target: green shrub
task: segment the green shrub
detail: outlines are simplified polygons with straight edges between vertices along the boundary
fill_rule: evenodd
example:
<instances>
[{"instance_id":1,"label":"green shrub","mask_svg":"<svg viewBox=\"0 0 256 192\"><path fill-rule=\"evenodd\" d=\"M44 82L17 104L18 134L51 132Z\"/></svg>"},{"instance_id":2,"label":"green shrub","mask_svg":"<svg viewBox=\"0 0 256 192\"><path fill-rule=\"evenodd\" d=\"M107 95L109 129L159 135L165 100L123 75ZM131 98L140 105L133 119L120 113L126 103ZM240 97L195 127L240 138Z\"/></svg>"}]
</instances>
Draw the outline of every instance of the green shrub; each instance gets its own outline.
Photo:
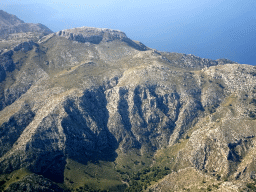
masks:
<instances>
[{"instance_id":1,"label":"green shrub","mask_svg":"<svg viewBox=\"0 0 256 192\"><path fill-rule=\"evenodd\" d=\"M0 191L3 191L5 187L5 185L3 185L7 182L5 181L0 181Z\"/></svg>"},{"instance_id":2,"label":"green shrub","mask_svg":"<svg viewBox=\"0 0 256 192\"><path fill-rule=\"evenodd\" d=\"M157 181L162 178L166 175L170 173L170 169L167 167L162 168L158 167L150 167L152 168L147 168L143 169L140 171L131 175L128 188L126 188L126 191L141 191L147 189L148 185L149 186L151 181Z\"/></svg>"},{"instance_id":3,"label":"green shrub","mask_svg":"<svg viewBox=\"0 0 256 192\"><path fill-rule=\"evenodd\" d=\"M255 118L256 116L254 113L255 112L250 111L248 115L250 118Z\"/></svg>"},{"instance_id":4,"label":"green shrub","mask_svg":"<svg viewBox=\"0 0 256 192\"><path fill-rule=\"evenodd\" d=\"M248 183L246 184L247 188L252 189L254 191L256 191L256 188L254 183Z\"/></svg>"}]
</instances>

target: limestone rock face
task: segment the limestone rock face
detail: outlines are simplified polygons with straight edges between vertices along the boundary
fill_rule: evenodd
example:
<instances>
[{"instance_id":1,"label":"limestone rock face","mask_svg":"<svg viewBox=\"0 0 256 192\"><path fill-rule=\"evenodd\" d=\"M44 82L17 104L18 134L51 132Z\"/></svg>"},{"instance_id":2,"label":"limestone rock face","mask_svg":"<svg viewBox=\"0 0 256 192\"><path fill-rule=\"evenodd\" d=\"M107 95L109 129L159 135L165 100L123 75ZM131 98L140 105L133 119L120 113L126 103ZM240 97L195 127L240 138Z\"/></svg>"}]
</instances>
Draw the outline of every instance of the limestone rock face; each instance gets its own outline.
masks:
<instances>
[{"instance_id":1,"label":"limestone rock face","mask_svg":"<svg viewBox=\"0 0 256 192\"><path fill-rule=\"evenodd\" d=\"M64 37L70 40L76 41L82 43L89 43L98 44L101 42L108 42L116 40L120 40L127 43L131 46L138 49L144 50L148 49L146 46L141 43L137 43L128 38L125 33L118 30L106 29L87 27L81 27L79 28L69 29L60 31L56 33L54 33L58 36Z\"/></svg>"},{"instance_id":2,"label":"limestone rock face","mask_svg":"<svg viewBox=\"0 0 256 192\"><path fill-rule=\"evenodd\" d=\"M81 165L86 165L91 162L97 163L102 162L116 162L119 156L126 155L133 151L138 151L140 156L148 156L149 151L156 154L167 148L177 152L172 156L174 164L172 169L181 172L173 173L155 186L151 186L152 190L168 190L172 186L176 186L177 190L182 190L179 177L193 172L200 179L204 178L209 180L218 178L229 178L230 180L249 181L255 177L255 162L254 155L255 151L256 85L256 67L248 65L243 65L224 59L214 60L204 59L191 55L161 52L149 48L139 42L130 40L122 31L83 27L72 29L64 30L31 40L28 33L16 37L21 40L10 43L13 39L6 39L0 43L2 47L4 42L8 44L0 53L0 173L4 176L24 168L34 173L39 174L55 182L66 183L67 162L71 159ZM32 185L28 176L22 180L31 190L42 188L37 185ZM24 185L15 183L6 190L22 190ZM24 23L11 16L9 24L20 25ZM192 180L187 182L193 188L196 181ZM32 176L35 180L39 179L41 183L41 176ZM237 183L230 183L233 185L239 188ZM47 180L45 185L50 186Z\"/></svg>"},{"instance_id":3,"label":"limestone rock face","mask_svg":"<svg viewBox=\"0 0 256 192\"><path fill-rule=\"evenodd\" d=\"M121 40L125 38L127 38L125 34L123 32L115 30L108 29L104 29L87 27L80 27L82 28L69 29L60 31L55 34L61 36L68 38L66 39L68 39L76 41L83 43L88 42L96 44L100 43L102 41L112 41L117 39Z\"/></svg>"}]
</instances>

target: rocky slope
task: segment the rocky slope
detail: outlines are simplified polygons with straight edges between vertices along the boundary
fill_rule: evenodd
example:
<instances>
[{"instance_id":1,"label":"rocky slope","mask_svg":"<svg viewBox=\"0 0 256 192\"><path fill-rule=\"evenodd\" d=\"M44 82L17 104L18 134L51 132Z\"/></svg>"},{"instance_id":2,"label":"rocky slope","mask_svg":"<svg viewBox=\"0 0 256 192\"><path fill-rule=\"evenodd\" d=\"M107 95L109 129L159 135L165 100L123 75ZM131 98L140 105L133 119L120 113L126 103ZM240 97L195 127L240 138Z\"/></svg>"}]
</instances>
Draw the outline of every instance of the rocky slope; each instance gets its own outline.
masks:
<instances>
[{"instance_id":1,"label":"rocky slope","mask_svg":"<svg viewBox=\"0 0 256 192\"><path fill-rule=\"evenodd\" d=\"M17 41L10 38L0 42L0 46L9 45L0 51L0 168L2 188L8 191L23 190L25 185L30 190L39 189L59 190L54 182L62 189L86 191L90 190L135 191L147 190L160 191L205 190L209 187L213 190L221 190L229 186L233 190L243 189L254 186L255 172L254 160L256 124L256 67L248 65L243 65L224 59L214 60L204 59L191 55L161 52L147 47L141 43L130 39L123 32L115 30L83 27L64 30L41 37ZM1 23L20 25L24 23L12 15L7 22L1 18ZM34 33L33 28L29 32Z\"/></svg>"}]
</instances>

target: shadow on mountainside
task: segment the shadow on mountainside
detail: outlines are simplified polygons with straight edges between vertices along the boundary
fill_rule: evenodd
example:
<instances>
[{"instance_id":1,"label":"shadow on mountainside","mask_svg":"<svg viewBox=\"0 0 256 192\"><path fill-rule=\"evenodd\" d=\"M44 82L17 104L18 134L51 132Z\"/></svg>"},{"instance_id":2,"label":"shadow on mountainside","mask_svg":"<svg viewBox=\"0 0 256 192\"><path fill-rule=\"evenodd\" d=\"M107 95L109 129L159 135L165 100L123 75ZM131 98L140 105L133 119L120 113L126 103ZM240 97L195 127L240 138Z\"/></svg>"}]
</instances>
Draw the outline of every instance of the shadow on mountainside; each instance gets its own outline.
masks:
<instances>
[{"instance_id":1,"label":"shadow on mountainside","mask_svg":"<svg viewBox=\"0 0 256 192\"><path fill-rule=\"evenodd\" d=\"M0 127L0 157L1 157L10 150L13 146L13 145L18 139L24 130L34 118L35 114L31 111L31 109L29 105L23 104L25 105L21 107L20 111L11 116L8 122L3 123Z\"/></svg>"},{"instance_id":2,"label":"shadow on mountainside","mask_svg":"<svg viewBox=\"0 0 256 192\"><path fill-rule=\"evenodd\" d=\"M62 120L62 125L63 129L66 136L66 140L65 145L66 145L65 152L66 156L80 163L86 164L89 160L90 161L96 162L100 160L109 161L114 161L117 156L116 150L118 146L117 141L113 135L108 131L107 124L109 116L107 108L106 109L107 101L104 92L101 88L94 90L86 90L83 96L77 100L73 99L68 99L65 104L64 108L68 116Z\"/></svg>"}]
</instances>

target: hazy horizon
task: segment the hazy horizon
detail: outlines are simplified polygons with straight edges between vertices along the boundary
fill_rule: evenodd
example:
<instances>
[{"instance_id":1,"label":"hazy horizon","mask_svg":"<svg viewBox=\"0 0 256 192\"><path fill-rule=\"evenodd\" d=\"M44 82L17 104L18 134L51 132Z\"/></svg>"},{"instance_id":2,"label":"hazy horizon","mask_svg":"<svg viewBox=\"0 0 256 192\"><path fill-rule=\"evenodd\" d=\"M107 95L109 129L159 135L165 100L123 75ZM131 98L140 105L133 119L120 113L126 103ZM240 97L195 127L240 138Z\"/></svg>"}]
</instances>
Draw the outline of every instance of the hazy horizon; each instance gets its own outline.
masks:
<instances>
[{"instance_id":1,"label":"hazy horizon","mask_svg":"<svg viewBox=\"0 0 256 192\"><path fill-rule=\"evenodd\" d=\"M256 43L256 2L252 0L242 1L236 0L230 1L218 0L214 1L206 0L192 0L173 1L161 0L157 1L149 0L148 1L142 0L133 1L113 0L106 1L100 0L95 0L92 2L78 0L73 3L66 0L47 0L43 1L33 0L2 0L0 3L0 9L15 15L21 19L28 23L41 23L45 25L55 32L61 30L71 28L84 26L115 29L123 31L131 39L140 41L149 47L160 51L184 53L212 59L225 58L244 64L250 64L255 65L256 55L255 53L256 49L255 41Z\"/></svg>"}]
</instances>

